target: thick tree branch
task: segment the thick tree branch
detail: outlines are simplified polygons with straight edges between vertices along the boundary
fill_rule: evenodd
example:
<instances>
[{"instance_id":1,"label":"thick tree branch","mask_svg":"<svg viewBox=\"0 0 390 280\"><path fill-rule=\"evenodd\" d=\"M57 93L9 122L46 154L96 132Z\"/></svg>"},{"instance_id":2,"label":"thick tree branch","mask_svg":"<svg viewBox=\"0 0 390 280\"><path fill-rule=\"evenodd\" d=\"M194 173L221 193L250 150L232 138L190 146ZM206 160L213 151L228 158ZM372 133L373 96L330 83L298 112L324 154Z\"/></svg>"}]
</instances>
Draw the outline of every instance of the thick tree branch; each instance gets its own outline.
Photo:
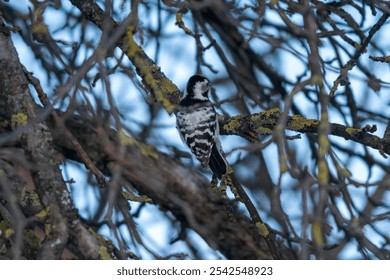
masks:
<instances>
[{"instance_id":1,"label":"thick tree branch","mask_svg":"<svg viewBox=\"0 0 390 280\"><path fill-rule=\"evenodd\" d=\"M274 129L282 115L279 109L272 109L265 112L243 117L244 116L225 117L227 116L219 116L221 134L226 135L236 135L241 136L249 140L255 140L252 135L261 134L271 135ZM390 144L387 138L381 138L370 133L377 131L375 125L371 126L366 126L360 129L352 128L342 125L334 123L330 123L330 131L329 135L333 135L362 144L377 150L390 156ZM319 121L312 119L305 119L304 117L297 115L287 117L286 128L288 130L304 133L318 133Z\"/></svg>"},{"instance_id":2,"label":"thick tree branch","mask_svg":"<svg viewBox=\"0 0 390 280\"><path fill-rule=\"evenodd\" d=\"M47 125L39 121L39 114L28 87L28 82L10 37L8 28L3 23L0 27L0 102L2 108L7 108L2 112L6 120L12 120L7 126L15 132L21 129L17 142L25 152L33 180L34 186L27 186L37 192L44 207L42 214L45 222L45 235L38 253L38 258L47 259L59 259L70 242L80 245L77 249L81 250L84 258L96 259L100 258L99 243L81 223L78 217L77 212L70 199L70 194L62 177L59 167L60 159L57 152L54 148L52 135ZM2 184L2 191L6 192L5 188L9 188L13 185ZM7 171L8 176L12 175Z\"/></svg>"},{"instance_id":3,"label":"thick tree branch","mask_svg":"<svg viewBox=\"0 0 390 280\"><path fill-rule=\"evenodd\" d=\"M134 40L133 33L135 33L136 29L135 23L125 26L119 25L110 17L92 0L83 1L79 0L71 0L72 4L77 7L84 16L102 30L104 29L104 25L107 24L114 27L114 32L119 28L121 33L123 34L122 38L118 41L117 45L128 57L136 68L138 75L143 79L143 83L150 89L154 96L170 114L174 111L174 105L179 103L180 97L180 92L176 85L171 82L154 62Z\"/></svg>"},{"instance_id":4,"label":"thick tree branch","mask_svg":"<svg viewBox=\"0 0 390 280\"><path fill-rule=\"evenodd\" d=\"M111 129L96 128L96 124L83 120L75 116L66 122L67 127L78 140L99 168L108 175L112 174L109 167L115 162L123 167L123 176L129 180L137 189L141 193L151 198L154 203L165 209L171 211L182 224L198 233L213 248L218 250L230 259L248 259L271 258L265 251L264 246L254 224L235 207L234 202L222 199L211 190L209 182L201 175L185 167L175 159L159 152L153 147L139 142L132 138ZM56 143L67 158L78 160L77 154L62 137L61 130L54 133ZM232 209L237 224L230 224L226 211L226 207ZM126 148L126 152L122 154L116 142L117 137ZM96 131L108 131L108 135Z\"/></svg>"}]
</instances>

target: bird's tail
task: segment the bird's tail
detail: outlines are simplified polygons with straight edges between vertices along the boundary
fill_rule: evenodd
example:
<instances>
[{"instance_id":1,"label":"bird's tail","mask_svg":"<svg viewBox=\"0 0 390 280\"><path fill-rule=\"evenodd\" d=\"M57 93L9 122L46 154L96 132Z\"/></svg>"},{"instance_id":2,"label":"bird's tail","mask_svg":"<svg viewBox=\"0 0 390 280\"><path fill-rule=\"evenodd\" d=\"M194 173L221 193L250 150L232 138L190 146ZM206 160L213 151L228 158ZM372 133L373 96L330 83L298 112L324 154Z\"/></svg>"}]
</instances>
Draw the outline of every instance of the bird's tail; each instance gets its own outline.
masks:
<instances>
[{"instance_id":1,"label":"bird's tail","mask_svg":"<svg viewBox=\"0 0 390 280\"><path fill-rule=\"evenodd\" d=\"M210 158L209 164L210 168L215 176L217 176L218 179L221 179L224 174L226 173L227 169L227 163L223 155L222 156L222 151L220 151L217 147L217 145L213 145Z\"/></svg>"}]
</instances>

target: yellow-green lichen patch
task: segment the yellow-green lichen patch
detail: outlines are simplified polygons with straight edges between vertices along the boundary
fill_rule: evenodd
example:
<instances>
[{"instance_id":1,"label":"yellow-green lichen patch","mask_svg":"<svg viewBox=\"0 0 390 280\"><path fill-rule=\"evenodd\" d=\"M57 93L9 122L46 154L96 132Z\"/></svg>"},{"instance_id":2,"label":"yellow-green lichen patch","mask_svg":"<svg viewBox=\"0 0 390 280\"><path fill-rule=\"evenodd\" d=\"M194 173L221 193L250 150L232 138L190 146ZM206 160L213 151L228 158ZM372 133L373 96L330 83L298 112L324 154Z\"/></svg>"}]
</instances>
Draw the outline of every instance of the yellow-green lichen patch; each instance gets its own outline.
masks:
<instances>
[{"instance_id":1,"label":"yellow-green lichen patch","mask_svg":"<svg viewBox=\"0 0 390 280\"><path fill-rule=\"evenodd\" d=\"M299 115L293 115L287 125L288 128L295 131L300 131L308 127L313 127L318 126L319 122L318 120L307 119Z\"/></svg>"},{"instance_id":2,"label":"yellow-green lichen patch","mask_svg":"<svg viewBox=\"0 0 390 280\"><path fill-rule=\"evenodd\" d=\"M224 125L223 128L227 133L237 133L238 128L242 126L242 118L241 116L237 116L237 117L232 118L229 122Z\"/></svg>"},{"instance_id":3,"label":"yellow-green lichen patch","mask_svg":"<svg viewBox=\"0 0 390 280\"><path fill-rule=\"evenodd\" d=\"M221 183L218 185L218 180L216 176L214 174L211 181L211 190L215 193L219 195L222 199L227 199L227 193L226 193L229 177L227 174L223 174L222 177Z\"/></svg>"},{"instance_id":4,"label":"yellow-green lichen patch","mask_svg":"<svg viewBox=\"0 0 390 280\"><path fill-rule=\"evenodd\" d=\"M318 154L321 160L321 158L323 158L328 154L330 146L330 142L328 138L328 133L330 129L330 125L328 121L328 117L326 113L322 113L321 120L319 124L318 131L318 139L319 149Z\"/></svg>"},{"instance_id":5,"label":"yellow-green lichen patch","mask_svg":"<svg viewBox=\"0 0 390 280\"><path fill-rule=\"evenodd\" d=\"M145 79L147 76L148 80L146 81L148 85L148 86L152 88L156 98L165 109L170 114L174 111L175 107L171 102L167 95L163 92L165 92L168 90L162 88L157 82L157 80L152 74L152 73L146 70L146 72ZM168 83L164 83L165 85Z\"/></svg>"},{"instance_id":6,"label":"yellow-green lichen patch","mask_svg":"<svg viewBox=\"0 0 390 280\"><path fill-rule=\"evenodd\" d=\"M218 193L218 181L217 177L213 175L212 179L210 185L211 183L211 189L214 193Z\"/></svg>"},{"instance_id":7,"label":"yellow-green lichen patch","mask_svg":"<svg viewBox=\"0 0 390 280\"><path fill-rule=\"evenodd\" d=\"M359 43L355 42L354 41L354 46L356 49L360 49L361 47L361 45Z\"/></svg>"},{"instance_id":8,"label":"yellow-green lichen patch","mask_svg":"<svg viewBox=\"0 0 390 280\"><path fill-rule=\"evenodd\" d=\"M152 90L154 96L167 111L168 113L172 113L174 110L174 106L171 102L167 95L165 95L167 89L163 89L159 83L160 79L164 79L164 77L158 78L156 74L160 72L160 68L152 62L142 50L141 48L134 40L133 34L134 28L133 26L128 26L126 34L127 36L124 45L127 54L132 61L136 67L138 72L144 81L147 86ZM170 88L174 88L171 85ZM176 97L176 98L178 102L178 97Z\"/></svg>"},{"instance_id":9,"label":"yellow-green lichen patch","mask_svg":"<svg viewBox=\"0 0 390 280\"><path fill-rule=\"evenodd\" d=\"M226 182L221 182L221 183L219 187L220 188L216 188L218 191L222 199L228 199L227 192L226 194L227 186Z\"/></svg>"},{"instance_id":10,"label":"yellow-green lichen patch","mask_svg":"<svg viewBox=\"0 0 390 280\"><path fill-rule=\"evenodd\" d=\"M50 34L49 33L48 27L43 23L34 23L32 27L32 33L46 35Z\"/></svg>"},{"instance_id":11,"label":"yellow-green lichen patch","mask_svg":"<svg viewBox=\"0 0 390 280\"><path fill-rule=\"evenodd\" d=\"M255 224L257 229L259 233L262 237L267 237L269 235L269 231L267 227L264 223L260 222L258 222Z\"/></svg>"},{"instance_id":12,"label":"yellow-green lichen patch","mask_svg":"<svg viewBox=\"0 0 390 280\"><path fill-rule=\"evenodd\" d=\"M122 131L124 130L120 130L118 133L118 137L120 142L123 146L128 146L128 145L137 147L142 155L146 157L149 157L154 159L158 159L159 155L155 147L150 146L146 144L142 143L138 141L134 138L130 136L128 136Z\"/></svg>"},{"instance_id":13,"label":"yellow-green lichen patch","mask_svg":"<svg viewBox=\"0 0 390 280\"><path fill-rule=\"evenodd\" d=\"M257 123L263 123L268 117L269 119L271 115L272 117L275 113L280 114L280 110L277 108L275 108L261 113L253 114L250 119L252 123L256 124Z\"/></svg>"},{"instance_id":14,"label":"yellow-green lichen patch","mask_svg":"<svg viewBox=\"0 0 390 280\"><path fill-rule=\"evenodd\" d=\"M6 221L1 221L0 224L0 236L8 238L12 237L14 233L14 230L11 228L10 227L8 222Z\"/></svg>"},{"instance_id":15,"label":"yellow-green lichen patch","mask_svg":"<svg viewBox=\"0 0 390 280\"><path fill-rule=\"evenodd\" d=\"M35 251L36 250L40 247L41 241L37 236L34 230L25 230L24 233L24 240L25 250L31 251Z\"/></svg>"},{"instance_id":16,"label":"yellow-green lichen patch","mask_svg":"<svg viewBox=\"0 0 390 280\"><path fill-rule=\"evenodd\" d=\"M272 129L264 127L259 127L255 129L255 132L259 134L266 135L271 135L273 133Z\"/></svg>"},{"instance_id":17,"label":"yellow-green lichen patch","mask_svg":"<svg viewBox=\"0 0 390 280\"><path fill-rule=\"evenodd\" d=\"M352 173L346 168L339 167L341 168L337 168L338 173L342 176L350 179L352 175Z\"/></svg>"},{"instance_id":18,"label":"yellow-green lichen patch","mask_svg":"<svg viewBox=\"0 0 390 280\"><path fill-rule=\"evenodd\" d=\"M191 30L185 26L185 24L183 20L183 17L184 13L180 12L179 11L176 15L176 24L187 34L193 36L195 36Z\"/></svg>"},{"instance_id":19,"label":"yellow-green lichen patch","mask_svg":"<svg viewBox=\"0 0 390 280\"><path fill-rule=\"evenodd\" d=\"M253 114L251 118L251 122L255 124L258 123L262 124L263 123L271 123L271 121L277 121L281 113L279 108L274 108L272 109L271 109L261 113Z\"/></svg>"},{"instance_id":20,"label":"yellow-green lichen patch","mask_svg":"<svg viewBox=\"0 0 390 280\"><path fill-rule=\"evenodd\" d=\"M108 252L106 247L102 245L100 246L99 247L99 257L100 255L101 259L106 260L111 260L112 258L109 252Z\"/></svg>"},{"instance_id":21,"label":"yellow-green lichen patch","mask_svg":"<svg viewBox=\"0 0 390 280\"><path fill-rule=\"evenodd\" d=\"M136 53L140 51L140 47L135 42L133 36L134 28L135 27L131 25L127 28L126 35L126 39L125 44L126 48L126 52L129 57L134 57Z\"/></svg>"},{"instance_id":22,"label":"yellow-green lichen patch","mask_svg":"<svg viewBox=\"0 0 390 280\"><path fill-rule=\"evenodd\" d=\"M153 202L151 198L150 198L145 195L138 196L128 192L122 192L122 195L126 198L124 199L136 202L147 203L151 203Z\"/></svg>"},{"instance_id":23,"label":"yellow-green lichen patch","mask_svg":"<svg viewBox=\"0 0 390 280\"><path fill-rule=\"evenodd\" d=\"M11 228L9 228L5 230L5 237L8 238L12 237L14 234L14 230Z\"/></svg>"},{"instance_id":24,"label":"yellow-green lichen patch","mask_svg":"<svg viewBox=\"0 0 390 280\"><path fill-rule=\"evenodd\" d=\"M28 207L34 209L41 209L42 207L38 194L34 191L25 186L25 187L22 188L21 193L21 200L20 202L22 207Z\"/></svg>"},{"instance_id":25,"label":"yellow-green lichen patch","mask_svg":"<svg viewBox=\"0 0 390 280\"><path fill-rule=\"evenodd\" d=\"M328 166L325 160L320 160L318 163L318 181L320 185L327 185L329 182L329 171Z\"/></svg>"},{"instance_id":26,"label":"yellow-green lichen patch","mask_svg":"<svg viewBox=\"0 0 390 280\"><path fill-rule=\"evenodd\" d=\"M228 169L227 174L223 175L222 180L226 180L228 185L230 186L230 189L234 196L237 200L241 201L241 198L239 194L237 189L233 183L231 178L233 177L230 177L235 175L231 175L234 171L232 167L229 165L228 164Z\"/></svg>"},{"instance_id":27,"label":"yellow-green lichen patch","mask_svg":"<svg viewBox=\"0 0 390 280\"><path fill-rule=\"evenodd\" d=\"M355 135L355 134L363 132L363 130L362 129L352 128L346 128L345 131L351 136L349 137L354 137Z\"/></svg>"},{"instance_id":28,"label":"yellow-green lichen patch","mask_svg":"<svg viewBox=\"0 0 390 280\"><path fill-rule=\"evenodd\" d=\"M127 135L122 131L124 130L120 130L118 133L119 140L121 144L121 145L125 146L129 145L133 145L137 142L134 138Z\"/></svg>"},{"instance_id":29,"label":"yellow-green lichen patch","mask_svg":"<svg viewBox=\"0 0 390 280\"><path fill-rule=\"evenodd\" d=\"M277 123L281 113L280 112L279 108L274 108L267 111L260 113L252 115L250 119L250 126L256 133L263 134L272 134L272 129Z\"/></svg>"},{"instance_id":30,"label":"yellow-green lichen patch","mask_svg":"<svg viewBox=\"0 0 390 280\"><path fill-rule=\"evenodd\" d=\"M279 154L279 159L280 173L283 174L287 172L288 170L287 158L285 154L281 154L280 156Z\"/></svg>"},{"instance_id":31,"label":"yellow-green lichen patch","mask_svg":"<svg viewBox=\"0 0 390 280\"><path fill-rule=\"evenodd\" d=\"M320 135L318 139L319 143L319 156L322 157L326 156L328 153L330 147L330 143L328 137L325 135Z\"/></svg>"},{"instance_id":32,"label":"yellow-green lichen patch","mask_svg":"<svg viewBox=\"0 0 390 280\"><path fill-rule=\"evenodd\" d=\"M28 116L26 114L22 113L16 113L11 116L11 126L14 128L21 126L23 126L27 124Z\"/></svg>"},{"instance_id":33,"label":"yellow-green lichen patch","mask_svg":"<svg viewBox=\"0 0 390 280\"><path fill-rule=\"evenodd\" d=\"M279 114L281 113L279 108L274 108L270 109L262 113L262 114L269 115Z\"/></svg>"},{"instance_id":34,"label":"yellow-green lichen patch","mask_svg":"<svg viewBox=\"0 0 390 280\"><path fill-rule=\"evenodd\" d=\"M323 76L321 75L313 75L310 80L311 85L319 85L323 83Z\"/></svg>"},{"instance_id":35,"label":"yellow-green lichen patch","mask_svg":"<svg viewBox=\"0 0 390 280\"><path fill-rule=\"evenodd\" d=\"M337 171L339 175L344 177L347 178L351 178L352 174L351 173L347 168L340 166L340 164L336 162L335 161L335 166Z\"/></svg>"},{"instance_id":36,"label":"yellow-green lichen patch","mask_svg":"<svg viewBox=\"0 0 390 280\"><path fill-rule=\"evenodd\" d=\"M316 246L323 247L324 245L323 236L322 223L320 220L316 220L312 225L312 237L313 241L318 245Z\"/></svg>"},{"instance_id":37,"label":"yellow-green lichen patch","mask_svg":"<svg viewBox=\"0 0 390 280\"><path fill-rule=\"evenodd\" d=\"M45 218L48 214L48 213L47 209L44 209L35 214L35 217L40 218Z\"/></svg>"},{"instance_id":38,"label":"yellow-green lichen patch","mask_svg":"<svg viewBox=\"0 0 390 280\"><path fill-rule=\"evenodd\" d=\"M106 240L103 236L91 229L88 230L95 239L99 245L98 253L101 259L107 260L111 260L112 258L111 254L109 253L108 248L111 248L112 246L112 245L111 241Z\"/></svg>"},{"instance_id":39,"label":"yellow-green lichen patch","mask_svg":"<svg viewBox=\"0 0 390 280\"><path fill-rule=\"evenodd\" d=\"M160 81L160 86L162 90L165 97L170 100L172 107L167 108L167 110L169 113L168 109L172 110L173 113L174 108L174 104L179 104L180 100L180 91L174 83L167 78L165 78Z\"/></svg>"}]
</instances>

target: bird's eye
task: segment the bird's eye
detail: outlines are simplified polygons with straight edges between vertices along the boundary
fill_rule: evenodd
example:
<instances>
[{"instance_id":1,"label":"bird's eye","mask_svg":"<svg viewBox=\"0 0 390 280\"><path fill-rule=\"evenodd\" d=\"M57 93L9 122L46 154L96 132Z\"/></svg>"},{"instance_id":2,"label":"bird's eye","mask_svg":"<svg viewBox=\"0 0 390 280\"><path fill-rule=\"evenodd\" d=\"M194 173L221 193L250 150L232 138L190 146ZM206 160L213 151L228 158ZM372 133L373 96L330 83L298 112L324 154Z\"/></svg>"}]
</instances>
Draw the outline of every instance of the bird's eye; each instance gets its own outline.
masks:
<instances>
[{"instance_id":1,"label":"bird's eye","mask_svg":"<svg viewBox=\"0 0 390 280\"><path fill-rule=\"evenodd\" d=\"M208 91L209 89L209 83L210 82L206 81L202 84L202 91Z\"/></svg>"}]
</instances>

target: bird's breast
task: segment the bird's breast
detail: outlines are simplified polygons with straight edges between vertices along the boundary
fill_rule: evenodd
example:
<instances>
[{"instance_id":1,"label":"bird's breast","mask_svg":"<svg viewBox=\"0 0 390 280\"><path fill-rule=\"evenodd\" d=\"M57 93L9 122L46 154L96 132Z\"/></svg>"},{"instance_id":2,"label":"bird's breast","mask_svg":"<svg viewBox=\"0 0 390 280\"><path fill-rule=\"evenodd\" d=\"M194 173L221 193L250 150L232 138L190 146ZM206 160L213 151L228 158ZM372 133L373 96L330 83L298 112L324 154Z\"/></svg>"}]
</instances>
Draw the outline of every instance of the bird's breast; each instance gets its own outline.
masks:
<instances>
[{"instance_id":1,"label":"bird's breast","mask_svg":"<svg viewBox=\"0 0 390 280\"><path fill-rule=\"evenodd\" d=\"M187 131L200 130L206 129L207 127L215 125L216 115L213 107L209 106L197 108L196 109L187 111L182 111L178 112L177 117L181 125L181 127Z\"/></svg>"}]
</instances>

